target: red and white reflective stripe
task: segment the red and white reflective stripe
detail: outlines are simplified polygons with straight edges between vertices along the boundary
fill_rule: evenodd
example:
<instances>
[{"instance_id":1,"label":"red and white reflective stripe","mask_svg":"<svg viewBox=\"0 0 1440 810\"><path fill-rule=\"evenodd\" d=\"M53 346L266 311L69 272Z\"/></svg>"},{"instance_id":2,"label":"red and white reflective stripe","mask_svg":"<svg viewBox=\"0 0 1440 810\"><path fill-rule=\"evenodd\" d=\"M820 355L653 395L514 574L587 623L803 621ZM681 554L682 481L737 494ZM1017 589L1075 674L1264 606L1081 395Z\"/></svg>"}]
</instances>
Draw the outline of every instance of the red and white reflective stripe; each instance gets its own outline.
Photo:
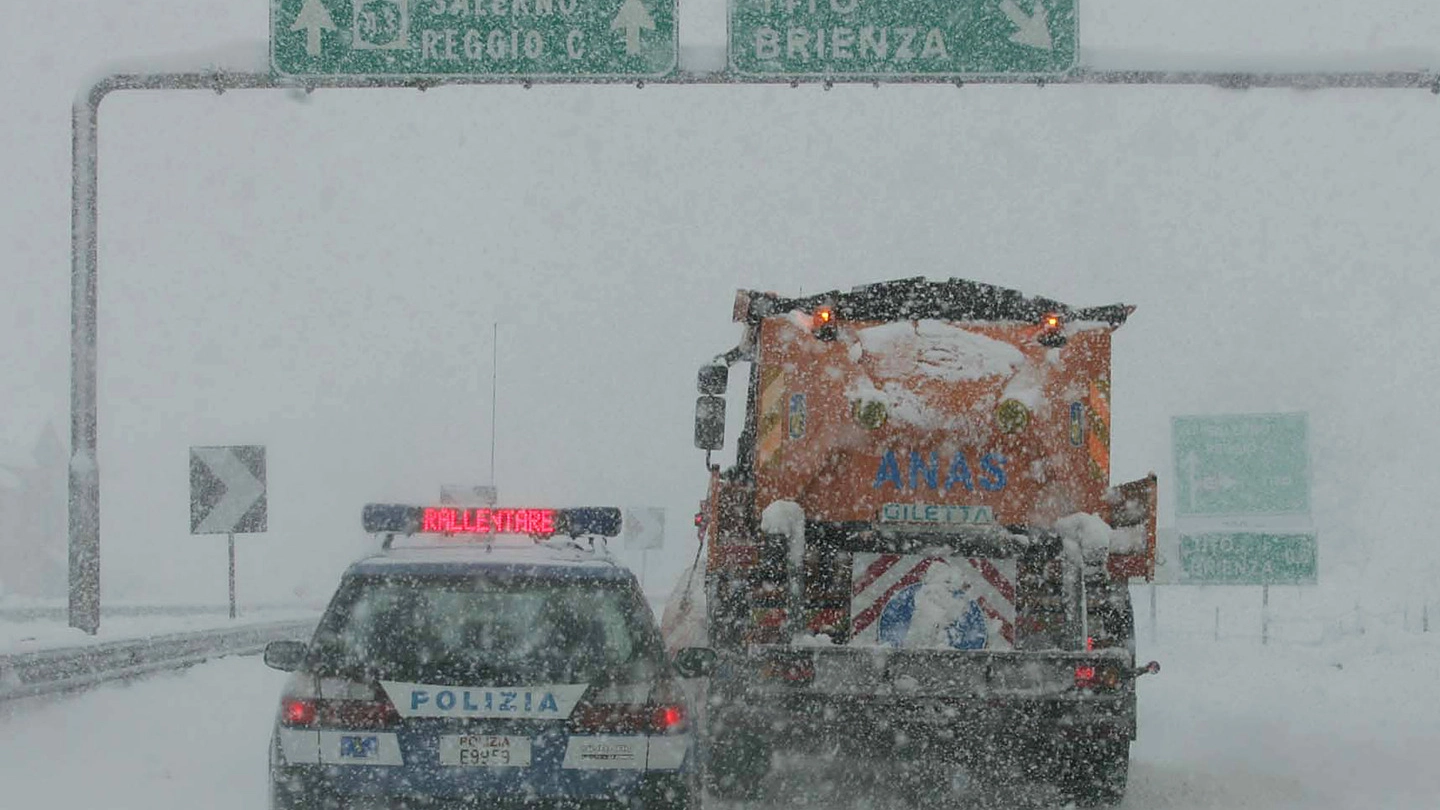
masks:
<instances>
[{"instance_id":1,"label":"red and white reflective stripe","mask_svg":"<svg viewBox=\"0 0 1440 810\"><path fill-rule=\"evenodd\" d=\"M980 558L971 558L967 561L979 577L965 576L966 581L975 600L990 619L999 621L1001 635L1012 648L1014 644L1014 627L1016 616L1013 584L1015 564L1013 560L997 561L1011 571L1008 577L996 561Z\"/></svg>"},{"instance_id":2,"label":"red and white reflective stripe","mask_svg":"<svg viewBox=\"0 0 1440 810\"><path fill-rule=\"evenodd\" d=\"M851 633L857 637L874 623L892 597L909 586L921 582L926 571L942 558L910 556L897 557L895 563L888 566L886 571L877 577L858 595L852 594L851 606L852 612ZM857 567L861 555L857 555Z\"/></svg>"},{"instance_id":3,"label":"red and white reflective stripe","mask_svg":"<svg viewBox=\"0 0 1440 810\"><path fill-rule=\"evenodd\" d=\"M1013 647L1015 617L1015 561L978 558L951 558L932 556L856 553L853 559L853 578L851 608L851 635L859 643L878 644L878 619L891 599L905 588L924 581L926 572L936 564L953 566L974 600L991 620L999 622L1002 640L994 638L988 646L995 648Z\"/></svg>"}]
</instances>

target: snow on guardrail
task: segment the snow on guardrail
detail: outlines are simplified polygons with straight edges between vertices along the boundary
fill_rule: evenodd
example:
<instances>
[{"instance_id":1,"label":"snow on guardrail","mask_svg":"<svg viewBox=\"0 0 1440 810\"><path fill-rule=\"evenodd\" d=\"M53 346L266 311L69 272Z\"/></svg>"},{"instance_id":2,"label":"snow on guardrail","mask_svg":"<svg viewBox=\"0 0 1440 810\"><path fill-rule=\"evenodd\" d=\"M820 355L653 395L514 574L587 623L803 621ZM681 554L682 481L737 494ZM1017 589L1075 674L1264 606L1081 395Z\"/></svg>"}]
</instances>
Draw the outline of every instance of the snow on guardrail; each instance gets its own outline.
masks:
<instances>
[{"instance_id":1,"label":"snow on guardrail","mask_svg":"<svg viewBox=\"0 0 1440 810\"><path fill-rule=\"evenodd\" d=\"M73 647L48 649L0 656L0 701L85 688L107 681L129 678L164 670L183 668L217 657L258 653L271 641L286 639L307 639L315 627L316 619L261 623L229 628L177 633Z\"/></svg>"}]
</instances>

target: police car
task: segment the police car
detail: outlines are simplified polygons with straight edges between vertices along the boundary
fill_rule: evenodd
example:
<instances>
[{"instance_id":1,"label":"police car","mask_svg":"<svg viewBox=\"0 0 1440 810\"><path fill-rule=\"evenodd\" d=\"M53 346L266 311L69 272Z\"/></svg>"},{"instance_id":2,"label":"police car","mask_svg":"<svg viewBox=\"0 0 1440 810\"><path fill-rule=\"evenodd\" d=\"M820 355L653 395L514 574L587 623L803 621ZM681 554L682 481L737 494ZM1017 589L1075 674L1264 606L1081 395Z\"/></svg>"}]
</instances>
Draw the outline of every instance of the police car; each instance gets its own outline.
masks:
<instances>
[{"instance_id":1,"label":"police car","mask_svg":"<svg viewBox=\"0 0 1440 810\"><path fill-rule=\"evenodd\" d=\"M270 749L272 808L378 808L483 804L683 808L699 806L699 780L691 718L676 677L691 677L713 667L713 652L693 648L668 659L653 615L632 572L575 539L615 536L621 523L616 509L484 509L371 505L364 509L365 530L385 536L384 551L348 568L310 643L272 642L265 651L265 664L292 673L283 693Z\"/></svg>"}]
</instances>

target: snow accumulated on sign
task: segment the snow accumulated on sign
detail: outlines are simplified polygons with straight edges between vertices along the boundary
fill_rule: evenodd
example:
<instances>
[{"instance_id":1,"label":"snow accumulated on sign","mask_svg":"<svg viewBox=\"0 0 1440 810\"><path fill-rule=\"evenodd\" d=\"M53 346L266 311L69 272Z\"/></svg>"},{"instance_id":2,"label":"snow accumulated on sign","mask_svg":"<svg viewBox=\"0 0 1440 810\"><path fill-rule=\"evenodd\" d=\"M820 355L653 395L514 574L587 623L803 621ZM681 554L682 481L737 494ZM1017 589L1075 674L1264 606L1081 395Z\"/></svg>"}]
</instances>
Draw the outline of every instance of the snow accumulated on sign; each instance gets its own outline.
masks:
<instances>
[{"instance_id":1,"label":"snow accumulated on sign","mask_svg":"<svg viewBox=\"0 0 1440 810\"><path fill-rule=\"evenodd\" d=\"M858 330L857 335L864 353L876 361L877 373L883 378L906 378L917 374L954 382L979 380L988 377L1010 374L1026 360L1021 350L1010 344L935 319L925 319L914 323L906 322L888 323Z\"/></svg>"}]
</instances>

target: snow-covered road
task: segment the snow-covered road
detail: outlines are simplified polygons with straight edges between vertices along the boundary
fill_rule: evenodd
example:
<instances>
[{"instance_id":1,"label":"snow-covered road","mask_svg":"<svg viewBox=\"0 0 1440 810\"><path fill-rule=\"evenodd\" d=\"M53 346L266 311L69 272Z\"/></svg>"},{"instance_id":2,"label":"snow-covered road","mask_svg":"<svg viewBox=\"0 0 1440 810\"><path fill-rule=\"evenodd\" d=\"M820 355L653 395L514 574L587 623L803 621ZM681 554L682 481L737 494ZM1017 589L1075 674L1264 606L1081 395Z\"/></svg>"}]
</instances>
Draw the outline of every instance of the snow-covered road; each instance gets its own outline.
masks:
<instances>
[{"instance_id":1,"label":"snow-covered road","mask_svg":"<svg viewBox=\"0 0 1440 810\"><path fill-rule=\"evenodd\" d=\"M1195 639L1142 651L1165 662L1162 674L1141 681L1141 736L1134 750L1129 808L1206 809L1271 808L1432 810L1440 800L1440 634L1386 633L1376 629L1320 647ZM254 810L265 806L266 743L283 675L265 668L257 658L238 658L64 698L0 704L0 808L6 810L159 810L200 807ZM773 775L764 807L900 808L906 805L884 772L856 763L809 763ZM956 797L958 806L1046 806L1045 790L1023 790L1003 797Z\"/></svg>"}]
</instances>

